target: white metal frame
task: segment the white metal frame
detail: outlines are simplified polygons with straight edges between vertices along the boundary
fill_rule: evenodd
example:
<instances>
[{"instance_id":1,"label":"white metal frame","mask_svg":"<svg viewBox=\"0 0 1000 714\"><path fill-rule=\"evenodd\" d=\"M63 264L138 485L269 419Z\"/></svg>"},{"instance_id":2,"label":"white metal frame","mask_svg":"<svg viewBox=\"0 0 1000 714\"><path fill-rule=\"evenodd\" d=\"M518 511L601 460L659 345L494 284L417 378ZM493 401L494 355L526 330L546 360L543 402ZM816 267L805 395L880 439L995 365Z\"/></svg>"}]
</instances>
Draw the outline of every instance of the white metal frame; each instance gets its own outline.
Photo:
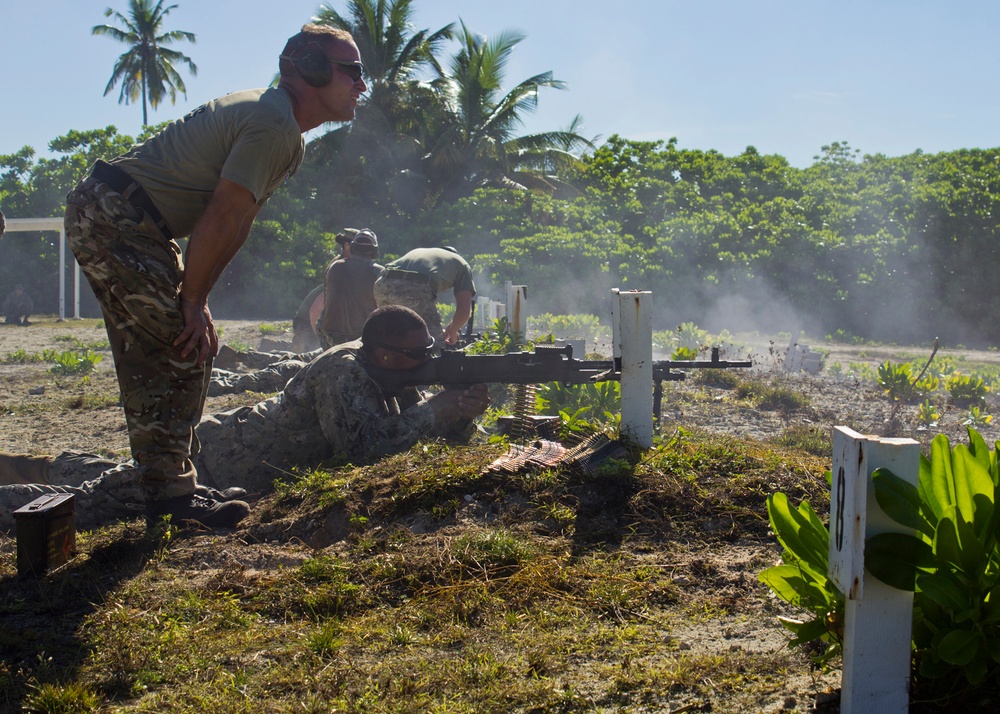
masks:
<instances>
[{"instance_id":1,"label":"white metal frame","mask_svg":"<svg viewBox=\"0 0 1000 714\"><path fill-rule=\"evenodd\" d=\"M66 256L66 240L64 222L63 218L58 217L40 218L11 218L7 217L4 235L14 232L33 232L53 230L59 232L59 260L60 264L59 275L59 320L65 320L65 278ZM80 319L80 271L79 264L74 260L74 319Z\"/></svg>"}]
</instances>

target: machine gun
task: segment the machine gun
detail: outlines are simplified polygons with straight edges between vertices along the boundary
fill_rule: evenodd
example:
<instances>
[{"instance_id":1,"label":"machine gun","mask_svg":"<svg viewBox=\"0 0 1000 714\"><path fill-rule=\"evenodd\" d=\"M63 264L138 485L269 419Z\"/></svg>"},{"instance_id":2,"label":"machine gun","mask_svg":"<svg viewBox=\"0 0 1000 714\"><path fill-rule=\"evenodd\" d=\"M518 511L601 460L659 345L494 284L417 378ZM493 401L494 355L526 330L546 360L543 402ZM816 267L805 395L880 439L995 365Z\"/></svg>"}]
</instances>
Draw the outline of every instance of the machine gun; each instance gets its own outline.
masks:
<instances>
[{"instance_id":1,"label":"machine gun","mask_svg":"<svg viewBox=\"0 0 1000 714\"><path fill-rule=\"evenodd\" d=\"M536 345L533 352L521 352L498 355L471 355L458 351L447 351L410 370L388 370L372 365L364 366L369 375L380 384L386 394L395 395L405 387L416 386L441 385L447 388L462 388L481 383L534 384L557 382L565 385L582 384L621 379L621 366L618 360L579 360L572 357L572 346L551 347ZM678 381L686 378L683 370L713 368L750 368L752 361L729 361L719 359L719 348L713 348L711 360L666 360L653 362L653 380L656 386L654 394L654 412L659 415L663 381Z\"/></svg>"}]
</instances>

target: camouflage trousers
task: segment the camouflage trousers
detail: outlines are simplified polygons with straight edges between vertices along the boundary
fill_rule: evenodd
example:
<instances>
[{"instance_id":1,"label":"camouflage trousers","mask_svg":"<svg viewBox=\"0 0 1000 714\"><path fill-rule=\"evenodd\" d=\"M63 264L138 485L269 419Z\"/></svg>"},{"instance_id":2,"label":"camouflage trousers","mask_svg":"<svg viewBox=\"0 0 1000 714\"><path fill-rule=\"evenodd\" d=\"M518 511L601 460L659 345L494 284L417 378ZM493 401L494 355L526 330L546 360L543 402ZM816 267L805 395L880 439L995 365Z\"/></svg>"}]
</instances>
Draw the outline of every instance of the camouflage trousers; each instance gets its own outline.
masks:
<instances>
[{"instance_id":1,"label":"camouflage trousers","mask_svg":"<svg viewBox=\"0 0 1000 714\"><path fill-rule=\"evenodd\" d=\"M229 371L216 368L212 370L212 377L208 391L208 396L216 396L240 393L251 391L262 393L270 393L282 390L289 380L306 366L306 362L295 360L282 360L266 368L244 373Z\"/></svg>"},{"instance_id":2,"label":"camouflage trousers","mask_svg":"<svg viewBox=\"0 0 1000 714\"><path fill-rule=\"evenodd\" d=\"M436 306L436 295L429 285L422 282L390 277L383 275L376 280L373 290L377 305L381 307L387 305L401 305L409 308L418 313L427 325L429 334L440 344L444 333L439 312Z\"/></svg>"},{"instance_id":3,"label":"camouflage trousers","mask_svg":"<svg viewBox=\"0 0 1000 714\"><path fill-rule=\"evenodd\" d=\"M76 527L88 530L118 520L140 516L143 512L143 495L131 465L107 460L94 455L78 452L65 452L56 457L0 454L0 532L14 531L15 522L12 512L45 494L73 493Z\"/></svg>"},{"instance_id":4,"label":"camouflage trousers","mask_svg":"<svg viewBox=\"0 0 1000 714\"><path fill-rule=\"evenodd\" d=\"M183 317L179 307L179 294L183 273L181 251L175 241L165 238L146 212L136 208L106 184L89 177L67 196L66 237L102 308L122 396L132 456L137 465L140 486L147 500L159 500L193 493L196 481L196 470L191 457L199 449L194 430L202 414L212 367L211 357L199 366L197 349L183 359L172 343L183 328Z\"/></svg>"}]
</instances>

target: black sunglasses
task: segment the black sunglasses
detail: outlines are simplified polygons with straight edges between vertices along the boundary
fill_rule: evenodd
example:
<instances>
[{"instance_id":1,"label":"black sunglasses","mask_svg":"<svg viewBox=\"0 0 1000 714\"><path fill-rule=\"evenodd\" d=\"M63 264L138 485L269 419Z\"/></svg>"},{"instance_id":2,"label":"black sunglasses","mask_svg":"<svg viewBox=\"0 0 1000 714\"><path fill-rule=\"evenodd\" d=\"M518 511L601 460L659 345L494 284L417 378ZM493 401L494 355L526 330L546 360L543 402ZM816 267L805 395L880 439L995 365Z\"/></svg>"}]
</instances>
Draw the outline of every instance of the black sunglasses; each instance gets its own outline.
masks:
<instances>
[{"instance_id":1,"label":"black sunglasses","mask_svg":"<svg viewBox=\"0 0 1000 714\"><path fill-rule=\"evenodd\" d=\"M415 361L422 361L427 359L432 356L432 352L436 341L432 338L431 344L423 347L413 348L405 348L382 344L375 345L391 352L401 354Z\"/></svg>"},{"instance_id":2,"label":"black sunglasses","mask_svg":"<svg viewBox=\"0 0 1000 714\"><path fill-rule=\"evenodd\" d=\"M359 81L363 75L363 64L360 62L341 62L333 59L329 59L330 64L335 66L343 73L349 77L355 82Z\"/></svg>"}]
</instances>

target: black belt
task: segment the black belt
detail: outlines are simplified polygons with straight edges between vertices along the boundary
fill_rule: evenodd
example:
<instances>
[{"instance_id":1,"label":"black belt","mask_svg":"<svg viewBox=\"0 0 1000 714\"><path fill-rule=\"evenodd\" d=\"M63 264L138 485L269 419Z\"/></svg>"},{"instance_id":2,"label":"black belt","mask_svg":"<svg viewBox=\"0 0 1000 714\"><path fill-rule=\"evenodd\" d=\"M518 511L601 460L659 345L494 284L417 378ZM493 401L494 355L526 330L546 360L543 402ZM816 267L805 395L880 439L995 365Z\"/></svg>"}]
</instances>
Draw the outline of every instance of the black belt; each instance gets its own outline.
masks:
<instances>
[{"instance_id":1,"label":"black belt","mask_svg":"<svg viewBox=\"0 0 1000 714\"><path fill-rule=\"evenodd\" d=\"M172 239L172 234L166 222L141 185L136 181L123 169L102 160L97 160L90 172L91 177L105 184L118 193L134 207L139 210L146 212L163 234L166 239Z\"/></svg>"}]
</instances>

